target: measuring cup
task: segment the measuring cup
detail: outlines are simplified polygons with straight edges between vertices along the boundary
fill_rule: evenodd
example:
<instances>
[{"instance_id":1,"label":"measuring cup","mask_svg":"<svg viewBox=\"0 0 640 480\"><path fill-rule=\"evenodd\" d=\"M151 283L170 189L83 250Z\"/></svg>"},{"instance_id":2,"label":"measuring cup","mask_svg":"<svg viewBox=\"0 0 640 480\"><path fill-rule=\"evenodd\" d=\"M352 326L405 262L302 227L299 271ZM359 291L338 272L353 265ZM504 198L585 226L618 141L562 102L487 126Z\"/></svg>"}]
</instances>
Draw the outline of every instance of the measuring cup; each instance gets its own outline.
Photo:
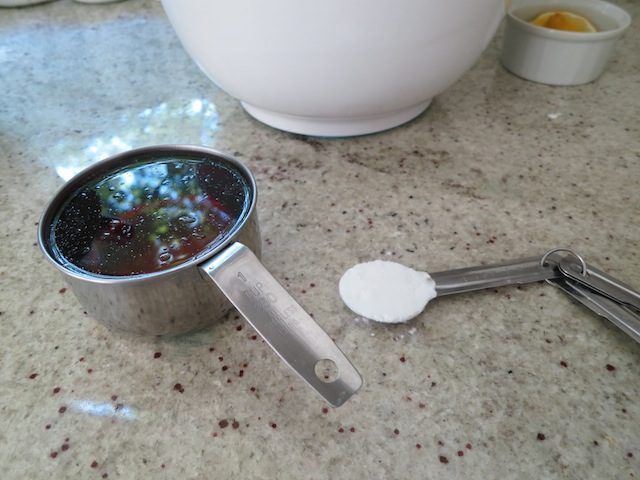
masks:
<instances>
[{"instance_id":1,"label":"measuring cup","mask_svg":"<svg viewBox=\"0 0 640 480\"><path fill-rule=\"evenodd\" d=\"M110 329L160 337L178 335L210 325L226 314L233 305L292 369L332 405L340 406L357 391L362 382L358 372L326 333L281 286L259 261L261 250L256 206L257 192L255 180L249 170L233 157L204 147L165 145L132 150L102 161L83 171L63 186L44 210L39 224L38 239L45 256L62 274L87 313Z\"/></svg>"}]
</instances>

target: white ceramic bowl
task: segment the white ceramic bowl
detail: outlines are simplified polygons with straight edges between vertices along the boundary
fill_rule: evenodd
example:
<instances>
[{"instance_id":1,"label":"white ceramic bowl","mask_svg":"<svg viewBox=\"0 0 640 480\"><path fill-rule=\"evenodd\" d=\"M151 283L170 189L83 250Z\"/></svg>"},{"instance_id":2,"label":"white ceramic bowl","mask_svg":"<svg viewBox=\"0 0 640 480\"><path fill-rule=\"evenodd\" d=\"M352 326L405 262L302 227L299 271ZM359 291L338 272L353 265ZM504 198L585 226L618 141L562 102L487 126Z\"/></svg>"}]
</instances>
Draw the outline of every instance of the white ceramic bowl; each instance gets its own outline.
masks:
<instances>
[{"instance_id":1,"label":"white ceramic bowl","mask_svg":"<svg viewBox=\"0 0 640 480\"><path fill-rule=\"evenodd\" d=\"M598 78L606 68L616 41L630 25L631 18L624 10L610 3L599 0L515 0L507 15L502 49L501 62L507 70L525 79L551 85L576 85L588 83ZM557 30L533 25L527 22L548 11L567 11L581 15L591 21L598 31L585 33Z\"/></svg>"},{"instance_id":2,"label":"white ceramic bowl","mask_svg":"<svg viewBox=\"0 0 640 480\"><path fill-rule=\"evenodd\" d=\"M0 0L0 7L18 7L34 5L51 1L52 0Z\"/></svg>"},{"instance_id":3,"label":"white ceramic bowl","mask_svg":"<svg viewBox=\"0 0 640 480\"><path fill-rule=\"evenodd\" d=\"M225 91L240 100L246 111L262 122L283 130L310 135L345 136L377 132L406 122L425 110L433 98L455 82L474 64L494 34L505 12L505 0L325 0L318 2L295 0L162 0L167 16L186 50L208 76Z\"/></svg>"}]
</instances>

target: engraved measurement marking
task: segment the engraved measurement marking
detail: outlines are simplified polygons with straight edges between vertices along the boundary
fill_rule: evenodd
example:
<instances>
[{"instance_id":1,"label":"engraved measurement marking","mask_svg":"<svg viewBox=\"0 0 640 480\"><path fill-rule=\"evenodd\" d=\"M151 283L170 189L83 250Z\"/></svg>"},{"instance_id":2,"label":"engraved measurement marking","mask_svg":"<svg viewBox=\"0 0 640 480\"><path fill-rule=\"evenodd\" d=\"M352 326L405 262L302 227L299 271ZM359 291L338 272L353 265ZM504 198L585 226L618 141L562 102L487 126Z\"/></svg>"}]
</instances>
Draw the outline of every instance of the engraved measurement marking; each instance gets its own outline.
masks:
<instances>
[{"instance_id":1,"label":"engraved measurement marking","mask_svg":"<svg viewBox=\"0 0 640 480\"><path fill-rule=\"evenodd\" d=\"M250 301L253 307L265 314L265 318L269 320L268 324L282 334L288 336L292 333L288 330L299 327L299 323L295 316L299 307L294 303L280 310L277 305L279 298L277 294L269 290L260 282L249 282L247 278L242 272L238 272L237 277L247 284L247 288L242 292Z\"/></svg>"}]
</instances>

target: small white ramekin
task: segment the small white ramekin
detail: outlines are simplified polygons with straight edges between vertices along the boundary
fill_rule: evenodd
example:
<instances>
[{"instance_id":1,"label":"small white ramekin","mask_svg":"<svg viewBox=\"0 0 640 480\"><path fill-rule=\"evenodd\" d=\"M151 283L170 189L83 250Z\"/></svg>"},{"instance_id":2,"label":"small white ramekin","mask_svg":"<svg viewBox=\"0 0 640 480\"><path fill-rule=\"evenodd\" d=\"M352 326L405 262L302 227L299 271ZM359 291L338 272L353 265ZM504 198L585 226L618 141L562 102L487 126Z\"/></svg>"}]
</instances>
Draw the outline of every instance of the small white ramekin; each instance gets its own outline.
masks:
<instances>
[{"instance_id":1,"label":"small white ramekin","mask_svg":"<svg viewBox=\"0 0 640 480\"><path fill-rule=\"evenodd\" d=\"M536 82L552 85L578 85L588 83L598 78L606 68L616 41L630 25L631 19L628 13L613 4L600 0L515 0L508 11L503 39L501 62L506 69L519 77ZM599 31L587 33L564 31L533 25L528 22L546 11L568 11L585 16Z\"/></svg>"}]
</instances>

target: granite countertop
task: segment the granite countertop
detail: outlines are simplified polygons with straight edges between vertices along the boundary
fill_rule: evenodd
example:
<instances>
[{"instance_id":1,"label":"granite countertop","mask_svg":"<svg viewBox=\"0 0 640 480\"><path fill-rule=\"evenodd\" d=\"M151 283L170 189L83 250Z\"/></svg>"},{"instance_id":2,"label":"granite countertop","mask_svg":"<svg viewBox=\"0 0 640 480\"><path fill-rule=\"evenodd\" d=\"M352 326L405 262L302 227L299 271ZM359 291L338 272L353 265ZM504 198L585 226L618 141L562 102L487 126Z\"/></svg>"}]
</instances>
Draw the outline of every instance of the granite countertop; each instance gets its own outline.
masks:
<instances>
[{"instance_id":1,"label":"granite countertop","mask_svg":"<svg viewBox=\"0 0 640 480\"><path fill-rule=\"evenodd\" d=\"M634 23L619 43L607 72L595 83L577 87L553 87L527 82L507 73L499 64L501 29L476 65L413 122L380 134L344 139L311 138L277 131L252 120L236 101L209 81L183 51L158 1L147 0L91 6L60 0L35 6L0 10L0 163L1 261L0 270L0 462L3 479L48 478L306 478L435 479L504 478L623 479L640 477L640 345L604 319L543 282L434 299L420 316L407 324L385 325L359 320L341 303L336 284L344 271L358 262L387 258L429 272L539 255L554 247L573 248L595 266L632 285L640 287L640 127L640 29ZM204 331L168 340L138 338L109 331L85 314L59 273L43 258L36 241L37 222L46 203L70 175L104 156L134 147L163 143L197 143L234 154L254 172L258 185L264 263L352 360L364 378L363 388L341 408L331 408L281 361L242 318L233 313ZM629 0L615 2L639 19L640 3Z\"/></svg>"}]
</instances>

